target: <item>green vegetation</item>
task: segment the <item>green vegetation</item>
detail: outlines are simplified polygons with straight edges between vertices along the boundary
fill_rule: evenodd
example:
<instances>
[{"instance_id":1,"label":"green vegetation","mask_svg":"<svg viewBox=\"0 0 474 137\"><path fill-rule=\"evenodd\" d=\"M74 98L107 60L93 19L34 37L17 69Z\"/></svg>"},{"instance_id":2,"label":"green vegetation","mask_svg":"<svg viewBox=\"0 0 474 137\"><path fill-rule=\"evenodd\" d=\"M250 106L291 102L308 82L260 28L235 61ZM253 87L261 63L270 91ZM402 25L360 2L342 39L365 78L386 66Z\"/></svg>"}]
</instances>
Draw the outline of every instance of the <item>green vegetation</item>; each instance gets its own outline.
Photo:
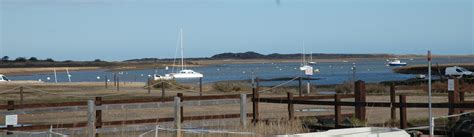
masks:
<instances>
[{"instance_id":1,"label":"green vegetation","mask_svg":"<svg viewBox=\"0 0 474 137\"><path fill-rule=\"evenodd\" d=\"M248 84L243 82L227 81L223 81L219 82L216 82L212 85L213 89L222 92L235 92L246 91L250 91L250 88Z\"/></svg>"}]
</instances>

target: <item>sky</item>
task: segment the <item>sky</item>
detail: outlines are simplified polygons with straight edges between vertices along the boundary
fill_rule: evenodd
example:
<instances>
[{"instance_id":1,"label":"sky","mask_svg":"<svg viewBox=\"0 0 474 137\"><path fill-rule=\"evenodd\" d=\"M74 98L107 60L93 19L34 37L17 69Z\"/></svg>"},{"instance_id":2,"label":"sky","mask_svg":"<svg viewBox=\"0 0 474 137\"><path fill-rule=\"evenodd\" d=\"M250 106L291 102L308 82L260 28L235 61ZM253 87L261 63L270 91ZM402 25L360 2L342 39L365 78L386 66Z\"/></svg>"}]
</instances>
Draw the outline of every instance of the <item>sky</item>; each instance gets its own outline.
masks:
<instances>
[{"instance_id":1,"label":"sky","mask_svg":"<svg viewBox=\"0 0 474 137\"><path fill-rule=\"evenodd\" d=\"M316 53L377 53L400 54L425 54L427 50L432 50L433 54L454 54L459 55L474 54L473 0L281 0L277 1L273 0L0 0L0 56L51 58L58 60L87 60L100 59L113 61L147 57L162 58L174 58L177 44L179 28L183 28L184 57L206 57L225 52L238 52L253 51L265 54L276 53L300 53L304 51Z\"/></svg>"}]
</instances>

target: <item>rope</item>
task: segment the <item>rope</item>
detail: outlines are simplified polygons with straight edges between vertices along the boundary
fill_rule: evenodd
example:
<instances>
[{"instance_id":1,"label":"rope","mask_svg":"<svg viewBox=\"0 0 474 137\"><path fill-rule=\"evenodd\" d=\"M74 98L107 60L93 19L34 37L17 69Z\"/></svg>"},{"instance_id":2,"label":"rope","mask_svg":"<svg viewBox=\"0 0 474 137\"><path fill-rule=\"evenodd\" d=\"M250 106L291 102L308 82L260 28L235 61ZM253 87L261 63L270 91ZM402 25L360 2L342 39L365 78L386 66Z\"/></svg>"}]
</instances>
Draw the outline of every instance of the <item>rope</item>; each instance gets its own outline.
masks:
<instances>
[{"instance_id":1,"label":"rope","mask_svg":"<svg viewBox=\"0 0 474 137\"><path fill-rule=\"evenodd\" d=\"M259 93L264 93L270 91L274 89L285 85L299 78L300 77L296 77L290 80L277 85L265 90L259 91Z\"/></svg>"},{"instance_id":2,"label":"rope","mask_svg":"<svg viewBox=\"0 0 474 137\"><path fill-rule=\"evenodd\" d=\"M0 90L0 94L2 94L10 92L15 90L23 86L18 86L14 88L1 91Z\"/></svg>"},{"instance_id":3,"label":"rope","mask_svg":"<svg viewBox=\"0 0 474 137\"><path fill-rule=\"evenodd\" d=\"M466 112L464 113L456 114L444 116L432 117L435 119L441 118L445 118L456 117L468 114L474 113L474 112Z\"/></svg>"}]
</instances>

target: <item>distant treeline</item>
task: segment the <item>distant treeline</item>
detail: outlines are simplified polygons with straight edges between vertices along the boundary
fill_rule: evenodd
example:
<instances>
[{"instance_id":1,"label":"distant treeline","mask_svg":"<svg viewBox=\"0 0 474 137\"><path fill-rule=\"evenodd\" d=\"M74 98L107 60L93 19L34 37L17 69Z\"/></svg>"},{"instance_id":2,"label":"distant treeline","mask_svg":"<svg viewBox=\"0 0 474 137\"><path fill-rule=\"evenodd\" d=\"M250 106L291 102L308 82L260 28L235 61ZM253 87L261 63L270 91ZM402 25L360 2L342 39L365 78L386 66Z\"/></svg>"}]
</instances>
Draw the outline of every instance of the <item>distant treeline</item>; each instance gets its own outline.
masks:
<instances>
[{"instance_id":1,"label":"distant treeline","mask_svg":"<svg viewBox=\"0 0 474 137\"><path fill-rule=\"evenodd\" d=\"M224 59L297 59L302 58L302 54L283 54L275 53L266 55L250 51L242 53L223 53L214 55L210 57L192 58L186 58L186 60L203 60ZM393 55L387 54L332 54L314 53L312 55L314 59L324 59L345 58L387 58L394 57ZM154 58L141 58L143 59L138 59L127 60L125 61L135 62L146 61L163 62L172 61L175 59L166 58L162 59ZM307 53L306 57L310 57L309 53L308 55Z\"/></svg>"},{"instance_id":2,"label":"distant treeline","mask_svg":"<svg viewBox=\"0 0 474 137\"><path fill-rule=\"evenodd\" d=\"M250 52L238 53L224 53L215 55L210 58L215 59L295 59L302 58L302 54L282 54L276 53L265 55L259 53L248 51ZM313 53L312 56L315 59L324 59L345 58L376 58L380 57L387 58L392 56L388 54L329 54L317 53ZM311 55L307 54L306 53L306 57L309 57Z\"/></svg>"},{"instance_id":3,"label":"distant treeline","mask_svg":"<svg viewBox=\"0 0 474 137\"><path fill-rule=\"evenodd\" d=\"M93 66L96 67L100 67L113 66L118 64L116 63L103 61L99 59L95 59L94 61L74 61L70 60L60 61L56 61L50 58L44 59L39 59L35 57L25 58L27 57L20 57L13 59L11 59L7 56L5 56L0 59L0 68L14 68L19 67L17 68L24 67L89 67Z\"/></svg>"}]
</instances>

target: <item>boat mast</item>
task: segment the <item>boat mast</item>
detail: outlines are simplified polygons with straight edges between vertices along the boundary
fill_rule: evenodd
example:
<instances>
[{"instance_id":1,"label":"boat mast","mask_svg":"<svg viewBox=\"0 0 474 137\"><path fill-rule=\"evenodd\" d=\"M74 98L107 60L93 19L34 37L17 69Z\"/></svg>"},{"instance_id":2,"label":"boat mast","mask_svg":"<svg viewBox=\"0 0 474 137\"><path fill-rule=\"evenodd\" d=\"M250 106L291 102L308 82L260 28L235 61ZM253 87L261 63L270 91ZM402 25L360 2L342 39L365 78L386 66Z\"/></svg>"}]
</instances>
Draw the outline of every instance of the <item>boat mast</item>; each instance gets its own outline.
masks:
<instances>
[{"instance_id":1,"label":"boat mast","mask_svg":"<svg viewBox=\"0 0 474 137\"><path fill-rule=\"evenodd\" d=\"M303 57L303 63L301 64L306 65L305 54L305 43L303 40L303 55L302 53Z\"/></svg>"},{"instance_id":2,"label":"boat mast","mask_svg":"<svg viewBox=\"0 0 474 137\"><path fill-rule=\"evenodd\" d=\"M184 29L180 28L180 40L181 54L181 67L182 69L180 70L184 70L184 60L183 45L183 30Z\"/></svg>"}]
</instances>

